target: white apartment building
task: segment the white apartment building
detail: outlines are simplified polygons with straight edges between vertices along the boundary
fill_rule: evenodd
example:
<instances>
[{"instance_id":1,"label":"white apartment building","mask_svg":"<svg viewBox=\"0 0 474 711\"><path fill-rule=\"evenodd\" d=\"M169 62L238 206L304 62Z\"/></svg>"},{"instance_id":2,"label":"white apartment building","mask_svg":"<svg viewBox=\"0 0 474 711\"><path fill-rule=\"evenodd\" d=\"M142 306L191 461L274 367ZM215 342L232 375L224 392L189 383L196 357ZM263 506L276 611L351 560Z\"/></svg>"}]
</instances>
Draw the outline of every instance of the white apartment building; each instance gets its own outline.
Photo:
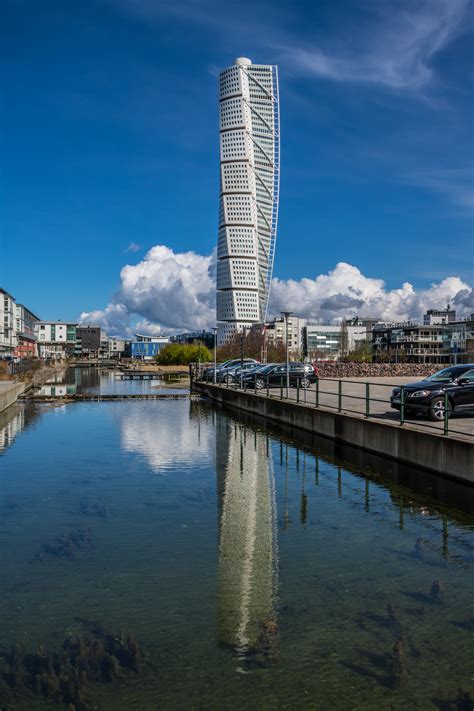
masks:
<instances>
[{"instance_id":1,"label":"white apartment building","mask_svg":"<svg viewBox=\"0 0 474 711\"><path fill-rule=\"evenodd\" d=\"M126 346L126 340L113 337L108 337L108 358L114 357L113 358L119 357L124 354Z\"/></svg>"},{"instance_id":2,"label":"white apartment building","mask_svg":"<svg viewBox=\"0 0 474 711\"><path fill-rule=\"evenodd\" d=\"M39 356L43 358L48 358L59 359L74 355L76 340L76 333L77 323L73 322L51 321L39 321L35 326L35 332L37 337Z\"/></svg>"},{"instance_id":3,"label":"white apartment building","mask_svg":"<svg viewBox=\"0 0 474 711\"><path fill-rule=\"evenodd\" d=\"M15 298L4 289L0 288L0 357L15 357L22 358L36 355L36 347L35 324L39 319L28 309L22 304L16 303Z\"/></svg>"},{"instance_id":4,"label":"white apartment building","mask_svg":"<svg viewBox=\"0 0 474 711\"><path fill-rule=\"evenodd\" d=\"M290 354L295 355L302 354L304 345L303 340L303 329L306 324L306 320L295 316L290 316L288 319L288 349ZM283 317L278 317L266 324L266 329L265 334L267 346L281 344L286 345L286 323Z\"/></svg>"},{"instance_id":5,"label":"white apartment building","mask_svg":"<svg viewBox=\"0 0 474 711\"><path fill-rule=\"evenodd\" d=\"M346 335L343 334L343 328L341 324L323 324L307 323L304 329L304 341L305 353L310 359L321 360L336 360L354 349L358 344L367 342L367 330L365 325L345 325ZM342 344L345 337L346 343ZM341 352L345 349L345 353Z\"/></svg>"},{"instance_id":6,"label":"white apartment building","mask_svg":"<svg viewBox=\"0 0 474 711\"><path fill-rule=\"evenodd\" d=\"M13 356L18 342L16 326L16 305L14 297L2 288L0 288L0 357Z\"/></svg>"},{"instance_id":7,"label":"white apartment building","mask_svg":"<svg viewBox=\"0 0 474 711\"><path fill-rule=\"evenodd\" d=\"M17 333L29 338L35 339L35 324L40 320L31 311L22 304L15 304L15 325Z\"/></svg>"},{"instance_id":8,"label":"white apartment building","mask_svg":"<svg viewBox=\"0 0 474 711\"><path fill-rule=\"evenodd\" d=\"M277 230L279 187L279 108L278 75L276 66L252 64L251 60L242 57L220 74L220 196L217 277L217 304L218 340L221 344L246 327L265 322L272 274Z\"/></svg>"}]
</instances>

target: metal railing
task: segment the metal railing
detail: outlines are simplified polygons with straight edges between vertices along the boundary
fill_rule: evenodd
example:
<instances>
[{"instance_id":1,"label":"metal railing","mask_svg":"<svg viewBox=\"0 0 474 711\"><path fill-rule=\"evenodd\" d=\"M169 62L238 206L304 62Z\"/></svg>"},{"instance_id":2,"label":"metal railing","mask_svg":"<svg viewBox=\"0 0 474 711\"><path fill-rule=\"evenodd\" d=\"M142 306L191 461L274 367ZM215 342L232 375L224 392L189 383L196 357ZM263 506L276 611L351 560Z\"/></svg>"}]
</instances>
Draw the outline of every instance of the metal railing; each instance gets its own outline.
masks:
<instances>
[{"instance_id":1,"label":"metal railing","mask_svg":"<svg viewBox=\"0 0 474 711\"><path fill-rule=\"evenodd\" d=\"M41 366L41 362L37 359L26 358L15 362L9 362L7 366L7 374L12 375L19 375L26 372L38 370Z\"/></svg>"},{"instance_id":2,"label":"metal railing","mask_svg":"<svg viewBox=\"0 0 474 711\"><path fill-rule=\"evenodd\" d=\"M448 391L438 398L436 411L440 414L435 422L428 419L434 405L420 405L406 394L406 385L379 383L371 381L330 378L319 378L313 379L312 375L297 377L290 375L290 384L287 388L286 374L281 375L278 382L264 375L248 380L243 374L237 378L224 376L216 383L220 387L250 392L258 396L289 400L303 405L357 415L367 419L378 419L404 426L409 423L446 435L453 434L474 437L474 427L473 422L474 406L466 407L459 411L453 410L452 403ZM212 375L206 376L205 368L194 374L194 379L212 382ZM399 389L399 400L393 408L390 397L394 389ZM468 423L464 429L456 428L456 422Z\"/></svg>"}]
</instances>

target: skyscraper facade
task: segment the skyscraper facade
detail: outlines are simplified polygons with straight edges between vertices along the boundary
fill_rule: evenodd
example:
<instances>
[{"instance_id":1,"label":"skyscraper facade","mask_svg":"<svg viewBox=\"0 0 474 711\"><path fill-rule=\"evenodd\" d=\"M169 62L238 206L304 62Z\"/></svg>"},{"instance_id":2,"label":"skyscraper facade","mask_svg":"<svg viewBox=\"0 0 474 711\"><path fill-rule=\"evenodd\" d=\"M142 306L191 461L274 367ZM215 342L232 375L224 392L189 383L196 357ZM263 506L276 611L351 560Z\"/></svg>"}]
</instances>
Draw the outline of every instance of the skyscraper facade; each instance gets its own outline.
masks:
<instances>
[{"instance_id":1,"label":"skyscraper facade","mask_svg":"<svg viewBox=\"0 0 474 711\"><path fill-rule=\"evenodd\" d=\"M217 306L218 340L221 344L246 327L264 322L266 318L273 266L277 228L279 188L279 106L277 66L252 64L249 58L237 58L234 65L220 73L220 196L217 275Z\"/></svg>"}]
</instances>

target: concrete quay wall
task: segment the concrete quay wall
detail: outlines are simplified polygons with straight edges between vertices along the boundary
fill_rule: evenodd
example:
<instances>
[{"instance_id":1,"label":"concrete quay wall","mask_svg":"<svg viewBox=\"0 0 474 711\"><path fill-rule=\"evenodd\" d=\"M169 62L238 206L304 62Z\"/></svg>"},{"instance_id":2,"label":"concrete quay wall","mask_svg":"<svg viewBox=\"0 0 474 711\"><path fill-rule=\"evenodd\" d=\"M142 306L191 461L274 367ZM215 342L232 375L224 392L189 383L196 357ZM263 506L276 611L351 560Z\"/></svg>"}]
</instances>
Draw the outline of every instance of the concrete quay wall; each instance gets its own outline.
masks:
<instances>
[{"instance_id":1,"label":"concrete quay wall","mask_svg":"<svg viewBox=\"0 0 474 711\"><path fill-rule=\"evenodd\" d=\"M261 416L269 420L275 421L319 435L417 467L474 485L474 445L463 440L413 429L393 423L388 423L336 412L303 404L231 389L200 382L193 382L193 390L207 396L217 403Z\"/></svg>"},{"instance_id":2,"label":"concrete quay wall","mask_svg":"<svg viewBox=\"0 0 474 711\"><path fill-rule=\"evenodd\" d=\"M11 382L13 383L0 383L0 412L2 412L15 402L21 394L25 391L26 384L24 383Z\"/></svg>"}]
</instances>

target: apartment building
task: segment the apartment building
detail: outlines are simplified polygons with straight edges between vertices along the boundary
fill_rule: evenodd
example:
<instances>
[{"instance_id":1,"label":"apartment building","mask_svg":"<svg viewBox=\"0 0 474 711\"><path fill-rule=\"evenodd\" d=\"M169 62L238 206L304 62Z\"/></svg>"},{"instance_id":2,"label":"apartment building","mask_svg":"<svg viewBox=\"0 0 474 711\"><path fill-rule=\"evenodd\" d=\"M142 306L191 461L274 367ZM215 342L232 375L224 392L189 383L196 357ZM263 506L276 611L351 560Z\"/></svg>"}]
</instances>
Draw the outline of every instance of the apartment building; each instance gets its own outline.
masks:
<instances>
[{"instance_id":1,"label":"apartment building","mask_svg":"<svg viewBox=\"0 0 474 711\"><path fill-rule=\"evenodd\" d=\"M38 351L40 357L47 359L58 359L75 356L77 334L77 323L69 321L39 321L35 326L35 334L37 335Z\"/></svg>"},{"instance_id":2,"label":"apartment building","mask_svg":"<svg viewBox=\"0 0 474 711\"><path fill-rule=\"evenodd\" d=\"M8 292L0 287L0 358L11 357L20 358L36 356L37 354L35 328L35 324L39 321L38 317L30 310L22 304L16 302L15 298Z\"/></svg>"},{"instance_id":3,"label":"apartment building","mask_svg":"<svg viewBox=\"0 0 474 711\"><path fill-rule=\"evenodd\" d=\"M374 361L387 360L397 362L416 362L445 364L454 363L466 363L474 361L474 313L463 319L456 319L456 312L448 308L444 311L429 310L423 317L423 324L413 321L398 323L378 323L373 327L372 338Z\"/></svg>"},{"instance_id":4,"label":"apartment building","mask_svg":"<svg viewBox=\"0 0 474 711\"><path fill-rule=\"evenodd\" d=\"M17 343L16 320L16 305L14 297L5 290L0 288L0 357L4 357L13 356Z\"/></svg>"},{"instance_id":5,"label":"apartment building","mask_svg":"<svg viewBox=\"0 0 474 711\"><path fill-rule=\"evenodd\" d=\"M358 325L350 324L346 322L335 324L321 324L308 322L303 330L304 355L308 357L312 360L337 360L345 356L356 348L358 344L367 342L368 338L367 323L362 322Z\"/></svg>"},{"instance_id":6,"label":"apartment building","mask_svg":"<svg viewBox=\"0 0 474 711\"><path fill-rule=\"evenodd\" d=\"M306 319L303 319L296 316L290 316L288 319L288 349L290 354L297 356L301 355L304 349L303 336L303 329L306 323ZM284 317L278 317L265 324L265 335L267 346L271 346L286 345L286 323Z\"/></svg>"}]
</instances>

